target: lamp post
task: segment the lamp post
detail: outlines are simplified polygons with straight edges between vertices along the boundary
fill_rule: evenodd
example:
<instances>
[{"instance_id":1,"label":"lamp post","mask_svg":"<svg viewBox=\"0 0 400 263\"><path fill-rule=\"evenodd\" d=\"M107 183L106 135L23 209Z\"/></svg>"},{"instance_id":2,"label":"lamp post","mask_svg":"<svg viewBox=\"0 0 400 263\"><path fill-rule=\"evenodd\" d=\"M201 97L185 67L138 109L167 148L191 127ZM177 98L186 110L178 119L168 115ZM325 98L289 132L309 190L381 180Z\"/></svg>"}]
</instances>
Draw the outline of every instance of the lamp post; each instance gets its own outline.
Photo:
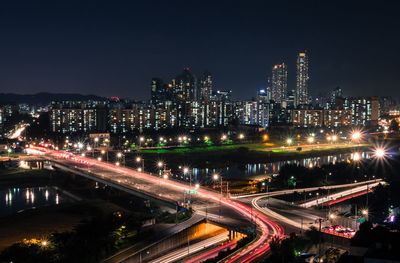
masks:
<instances>
[{"instance_id":1,"label":"lamp post","mask_svg":"<svg viewBox=\"0 0 400 263\"><path fill-rule=\"evenodd\" d=\"M106 161L108 162L109 161L108 152L109 151L101 150L100 154L101 152L101 155L105 155L106 153Z\"/></svg>"},{"instance_id":2,"label":"lamp post","mask_svg":"<svg viewBox=\"0 0 400 263\"><path fill-rule=\"evenodd\" d=\"M125 155L120 152L118 152L117 155L118 160L120 160L122 157L122 162L125 167Z\"/></svg>"},{"instance_id":3,"label":"lamp post","mask_svg":"<svg viewBox=\"0 0 400 263\"><path fill-rule=\"evenodd\" d=\"M144 171L144 159L142 157L138 156L139 157L136 157L135 161L137 162L135 163L140 163L141 165L141 171Z\"/></svg>"}]
</instances>

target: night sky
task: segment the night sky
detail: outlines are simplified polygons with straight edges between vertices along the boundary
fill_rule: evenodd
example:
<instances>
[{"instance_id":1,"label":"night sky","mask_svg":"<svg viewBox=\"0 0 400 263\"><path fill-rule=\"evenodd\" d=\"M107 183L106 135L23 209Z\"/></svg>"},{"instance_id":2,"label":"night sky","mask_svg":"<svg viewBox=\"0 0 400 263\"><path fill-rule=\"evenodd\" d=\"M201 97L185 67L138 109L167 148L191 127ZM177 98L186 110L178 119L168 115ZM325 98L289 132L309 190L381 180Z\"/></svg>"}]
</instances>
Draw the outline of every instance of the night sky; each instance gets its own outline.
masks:
<instances>
[{"instance_id":1,"label":"night sky","mask_svg":"<svg viewBox=\"0 0 400 263\"><path fill-rule=\"evenodd\" d=\"M168 81L185 67L189 67L198 75L205 70L213 72L216 89L232 89L235 98L248 99L255 94L257 89L265 87L267 77L274 63L286 62L289 67L289 88L294 88L296 53L306 48L310 55L311 93L315 95L341 85L346 95L391 95L399 98L400 77L400 5L392 1L266 1L220 1L175 1L171 0L149 1L60 1L16 1L0 1L0 92L33 93L44 91L91 94L147 99L150 92L149 84L152 77L160 77Z\"/></svg>"}]
</instances>

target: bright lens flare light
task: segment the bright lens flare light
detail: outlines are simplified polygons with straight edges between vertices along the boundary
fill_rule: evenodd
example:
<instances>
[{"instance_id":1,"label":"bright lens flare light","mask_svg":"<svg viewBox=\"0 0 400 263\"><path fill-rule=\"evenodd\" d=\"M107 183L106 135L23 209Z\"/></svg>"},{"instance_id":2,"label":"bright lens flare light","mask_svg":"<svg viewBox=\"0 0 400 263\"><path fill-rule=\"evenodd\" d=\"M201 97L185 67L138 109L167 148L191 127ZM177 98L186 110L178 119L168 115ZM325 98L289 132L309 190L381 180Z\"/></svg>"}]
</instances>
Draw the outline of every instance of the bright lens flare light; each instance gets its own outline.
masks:
<instances>
[{"instance_id":1,"label":"bright lens flare light","mask_svg":"<svg viewBox=\"0 0 400 263\"><path fill-rule=\"evenodd\" d=\"M355 152L352 157L353 161L360 161L361 159L361 154L357 152Z\"/></svg>"},{"instance_id":2,"label":"bright lens flare light","mask_svg":"<svg viewBox=\"0 0 400 263\"><path fill-rule=\"evenodd\" d=\"M359 140L361 139L361 132L359 131L354 131L351 136L352 140L356 140L354 141Z\"/></svg>"},{"instance_id":3,"label":"bright lens flare light","mask_svg":"<svg viewBox=\"0 0 400 263\"><path fill-rule=\"evenodd\" d=\"M218 180L219 179L219 175L218 174L214 174L213 177L214 180Z\"/></svg>"},{"instance_id":4,"label":"bright lens flare light","mask_svg":"<svg viewBox=\"0 0 400 263\"><path fill-rule=\"evenodd\" d=\"M375 157L380 158L384 158L386 155L386 150L383 148L379 148L375 149Z\"/></svg>"},{"instance_id":5,"label":"bright lens flare light","mask_svg":"<svg viewBox=\"0 0 400 263\"><path fill-rule=\"evenodd\" d=\"M291 138L288 138L286 141L287 144L290 145L294 142L293 141Z\"/></svg>"},{"instance_id":6,"label":"bright lens flare light","mask_svg":"<svg viewBox=\"0 0 400 263\"><path fill-rule=\"evenodd\" d=\"M316 139L312 136L311 136L307 138L307 142L309 143L313 143L315 140Z\"/></svg>"}]
</instances>

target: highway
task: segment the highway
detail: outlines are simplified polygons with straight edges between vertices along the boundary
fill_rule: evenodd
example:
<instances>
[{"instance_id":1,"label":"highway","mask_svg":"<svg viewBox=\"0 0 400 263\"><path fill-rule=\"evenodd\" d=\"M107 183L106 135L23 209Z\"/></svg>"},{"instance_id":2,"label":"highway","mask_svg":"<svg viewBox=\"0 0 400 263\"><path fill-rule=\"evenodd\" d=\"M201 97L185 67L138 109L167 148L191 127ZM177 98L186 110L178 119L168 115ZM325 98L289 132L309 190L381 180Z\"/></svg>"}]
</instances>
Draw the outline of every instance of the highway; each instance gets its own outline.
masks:
<instances>
[{"instance_id":1,"label":"highway","mask_svg":"<svg viewBox=\"0 0 400 263\"><path fill-rule=\"evenodd\" d=\"M326 196L298 205L293 205L284 201L275 199L270 197L282 195L282 191L273 192L266 194L257 196L251 200L252 205L259 211L270 217L275 219L284 224L302 230L314 226L318 227L317 222L318 219L327 217L326 212L317 210L312 210L308 208L334 200L364 192L384 182L381 180L374 180L350 184L344 185L348 187L353 184L353 189L348 189ZM303 189L296 189L299 191L312 189L314 188L305 188ZM334 189L341 185L337 185L336 186L332 186L328 189Z\"/></svg>"},{"instance_id":2,"label":"highway","mask_svg":"<svg viewBox=\"0 0 400 263\"><path fill-rule=\"evenodd\" d=\"M176 202L186 198L184 192L190 190L196 190L196 194L192 194L193 206L194 210L198 206L204 207L205 204L221 204L227 209L235 211L239 216L255 223L259 232L255 240L245 247L229 257L225 262L251 262L258 258L264 257L269 250L269 241L272 234L282 238L284 234L282 227L270 219L261 212L254 210L247 205L225 198L221 198L220 194L201 187L194 189L194 186L190 187L188 184L181 182L165 179L128 168L109 163L104 162L62 151L58 151L31 146L32 148L45 153L46 157L51 159L55 162L63 165L72 169L76 169L81 172L85 172L102 179L125 187L134 190L145 192L151 196L172 202Z\"/></svg>"},{"instance_id":3,"label":"highway","mask_svg":"<svg viewBox=\"0 0 400 263\"><path fill-rule=\"evenodd\" d=\"M372 182L368 184L367 184L343 191L318 198L302 204L300 204L301 207L308 208L315 206L317 206L340 198L353 195L361 192L365 192L368 191L382 183L385 183L380 181L381 182Z\"/></svg>"},{"instance_id":4,"label":"highway","mask_svg":"<svg viewBox=\"0 0 400 263\"><path fill-rule=\"evenodd\" d=\"M157 259L150 261L150 263L167 263L174 262L183 258L189 255L190 254L195 253L207 248L221 243L228 240L228 233L226 232L210 238L196 243L192 245L189 245L189 249L188 247L184 247L177 250L171 252L166 255L157 258Z\"/></svg>"},{"instance_id":5,"label":"highway","mask_svg":"<svg viewBox=\"0 0 400 263\"><path fill-rule=\"evenodd\" d=\"M311 192L321 190L328 190L344 188L353 188L356 186L358 186L370 184L382 182L382 179L373 179L375 180L371 180L353 183L336 185L324 186L311 187L305 188L300 188L288 189L270 192L257 193L253 194L247 194L241 195L231 196L232 199L240 199L249 200L253 197L269 197L290 194L296 192Z\"/></svg>"}]
</instances>

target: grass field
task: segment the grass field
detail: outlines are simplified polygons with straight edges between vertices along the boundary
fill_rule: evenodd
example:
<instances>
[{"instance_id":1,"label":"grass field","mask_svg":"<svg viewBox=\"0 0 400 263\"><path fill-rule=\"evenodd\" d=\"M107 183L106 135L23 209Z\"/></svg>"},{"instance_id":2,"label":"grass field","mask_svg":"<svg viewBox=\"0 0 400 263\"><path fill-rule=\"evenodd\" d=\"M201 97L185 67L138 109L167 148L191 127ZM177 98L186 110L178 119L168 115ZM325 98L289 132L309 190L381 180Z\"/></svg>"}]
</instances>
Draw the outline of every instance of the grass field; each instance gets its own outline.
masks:
<instances>
[{"instance_id":1,"label":"grass field","mask_svg":"<svg viewBox=\"0 0 400 263\"><path fill-rule=\"evenodd\" d=\"M137 153L150 154L185 154L192 153L190 154L201 153L223 152L235 151L239 149L247 149L248 151L261 152L283 153L299 153L311 151L319 151L339 149L345 149L357 147L361 147L368 146L367 144L325 144L307 145L284 147L271 143L250 143L248 144L238 144L224 145L202 146L196 146L190 147L186 146L170 148L148 149L144 149L136 151ZM301 146L302 150L300 152L296 149Z\"/></svg>"}]
</instances>

